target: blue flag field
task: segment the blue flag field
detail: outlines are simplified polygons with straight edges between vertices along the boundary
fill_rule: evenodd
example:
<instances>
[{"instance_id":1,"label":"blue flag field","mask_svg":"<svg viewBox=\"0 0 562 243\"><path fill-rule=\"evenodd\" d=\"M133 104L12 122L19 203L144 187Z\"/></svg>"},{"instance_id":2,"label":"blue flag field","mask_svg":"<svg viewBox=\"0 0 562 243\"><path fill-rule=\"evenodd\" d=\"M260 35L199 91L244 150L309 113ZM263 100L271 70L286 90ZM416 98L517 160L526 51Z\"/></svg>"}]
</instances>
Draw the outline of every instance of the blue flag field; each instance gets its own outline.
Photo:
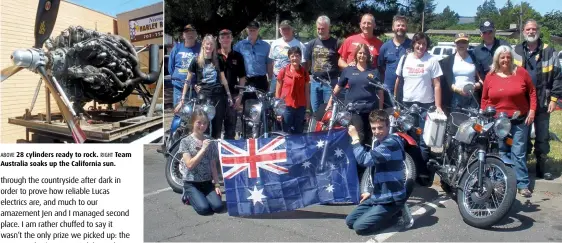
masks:
<instances>
[{"instance_id":1,"label":"blue flag field","mask_svg":"<svg viewBox=\"0 0 562 243\"><path fill-rule=\"evenodd\" d=\"M351 202L357 204L359 200L359 185L355 158L353 154L349 136L346 129L310 133L280 137L239 140L222 140L219 144L219 153L224 181L227 207L230 216L239 216L263 214L293 210L320 203L337 202Z\"/></svg>"}]
</instances>

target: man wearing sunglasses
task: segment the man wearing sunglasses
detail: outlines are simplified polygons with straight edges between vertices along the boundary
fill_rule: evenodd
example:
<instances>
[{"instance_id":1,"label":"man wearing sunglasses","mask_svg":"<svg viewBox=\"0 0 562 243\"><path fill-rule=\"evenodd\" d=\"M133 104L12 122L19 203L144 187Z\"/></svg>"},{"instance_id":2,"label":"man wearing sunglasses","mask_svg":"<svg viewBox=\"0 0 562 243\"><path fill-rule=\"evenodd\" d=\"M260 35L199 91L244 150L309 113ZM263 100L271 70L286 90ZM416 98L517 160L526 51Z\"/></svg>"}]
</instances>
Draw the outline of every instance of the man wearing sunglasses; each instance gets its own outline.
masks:
<instances>
[{"instance_id":1,"label":"man wearing sunglasses","mask_svg":"<svg viewBox=\"0 0 562 243\"><path fill-rule=\"evenodd\" d=\"M490 71L490 66L491 66L494 53L499 46L505 45L510 46L509 43L504 40L496 39L495 34L496 30L494 24L491 20L485 20L481 23L480 28L482 43L475 48L474 52L477 75L479 80L475 84L475 95L478 101L480 101L481 95L481 91L486 74Z\"/></svg>"}]
</instances>

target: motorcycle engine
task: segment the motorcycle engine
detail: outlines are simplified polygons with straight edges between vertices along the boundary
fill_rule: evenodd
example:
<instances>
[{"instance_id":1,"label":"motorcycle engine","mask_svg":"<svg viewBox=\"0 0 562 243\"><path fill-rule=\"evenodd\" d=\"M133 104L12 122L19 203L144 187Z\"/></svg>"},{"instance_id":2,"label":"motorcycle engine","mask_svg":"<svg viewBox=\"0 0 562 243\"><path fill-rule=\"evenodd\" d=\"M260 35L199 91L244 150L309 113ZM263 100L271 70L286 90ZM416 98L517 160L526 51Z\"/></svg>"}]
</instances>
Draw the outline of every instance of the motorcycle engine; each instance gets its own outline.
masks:
<instances>
[{"instance_id":1,"label":"motorcycle engine","mask_svg":"<svg viewBox=\"0 0 562 243\"><path fill-rule=\"evenodd\" d=\"M140 64L134 47L126 40L119 36L107 34L92 30L85 29L79 26L71 26L58 36L46 42L46 47L48 51L49 64L47 68L60 84L69 99L79 106L93 100L101 104L110 104L122 101L131 94L137 84L146 79L146 75L140 71Z\"/></svg>"}]
</instances>

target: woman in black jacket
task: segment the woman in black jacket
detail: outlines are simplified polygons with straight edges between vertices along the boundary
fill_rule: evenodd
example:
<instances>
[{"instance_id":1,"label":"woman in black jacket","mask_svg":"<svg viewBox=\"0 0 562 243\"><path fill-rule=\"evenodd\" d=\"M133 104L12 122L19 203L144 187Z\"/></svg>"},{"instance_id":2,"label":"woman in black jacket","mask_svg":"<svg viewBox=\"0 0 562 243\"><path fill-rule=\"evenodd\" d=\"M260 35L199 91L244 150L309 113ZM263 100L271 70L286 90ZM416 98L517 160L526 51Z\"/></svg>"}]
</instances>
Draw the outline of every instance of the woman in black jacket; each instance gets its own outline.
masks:
<instances>
[{"instance_id":1,"label":"woman in black jacket","mask_svg":"<svg viewBox=\"0 0 562 243\"><path fill-rule=\"evenodd\" d=\"M473 98L471 94L468 94L463 91L463 87L467 84L473 84L475 87L475 91L481 90L483 85L478 76L475 63L476 59L472 53L468 51L469 40L469 36L464 33L457 33L455 41L457 52L453 55L450 55L439 62L440 63L443 74L441 78L442 102L445 112L448 113L463 106L465 108L479 106L480 101Z\"/></svg>"}]
</instances>

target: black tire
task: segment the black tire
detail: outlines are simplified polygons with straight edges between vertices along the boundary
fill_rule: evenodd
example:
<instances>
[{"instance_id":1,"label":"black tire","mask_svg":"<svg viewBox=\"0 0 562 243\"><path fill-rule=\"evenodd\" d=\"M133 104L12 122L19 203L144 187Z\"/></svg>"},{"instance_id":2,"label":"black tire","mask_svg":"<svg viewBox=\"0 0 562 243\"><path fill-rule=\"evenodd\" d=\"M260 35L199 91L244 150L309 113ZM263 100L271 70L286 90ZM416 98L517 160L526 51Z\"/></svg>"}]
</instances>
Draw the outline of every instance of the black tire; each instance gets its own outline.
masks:
<instances>
[{"instance_id":1,"label":"black tire","mask_svg":"<svg viewBox=\"0 0 562 243\"><path fill-rule=\"evenodd\" d=\"M405 158L403 162L405 167L406 175L405 182L405 186L407 197L408 199L412 193L414 189L415 184L415 180L417 177L417 172L415 163L411 156L407 153L405 153Z\"/></svg>"},{"instance_id":2,"label":"black tire","mask_svg":"<svg viewBox=\"0 0 562 243\"><path fill-rule=\"evenodd\" d=\"M174 192L179 193L183 193L183 184L182 175L179 169L180 169L181 155L178 155L179 144L178 142L171 150L170 155L166 156L166 160L165 174L167 182Z\"/></svg>"},{"instance_id":3,"label":"black tire","mask_svg":"<svg viewBox=\"0 0 562 243\"><path fill-rule=\"evenodd\" d=\"M486 167L495 167L503 172L507 178L506 183L505 195L504 198L494 213L486 217L481 218L473 217L468 211L464 203L466 200L467 196L464 192L468 187L467 182L471 173L478 173L478 162L473 163L469 166L469 170L464 172L458 189L457 190L457 203L464 222L471 226L478 228L488 228L500 221L508 214L516 198L516 177L514 171L503 163L500 159L493 157L486 157ZM489 174L484 173L486 177Z\"/></svg>"}]
</instances>

